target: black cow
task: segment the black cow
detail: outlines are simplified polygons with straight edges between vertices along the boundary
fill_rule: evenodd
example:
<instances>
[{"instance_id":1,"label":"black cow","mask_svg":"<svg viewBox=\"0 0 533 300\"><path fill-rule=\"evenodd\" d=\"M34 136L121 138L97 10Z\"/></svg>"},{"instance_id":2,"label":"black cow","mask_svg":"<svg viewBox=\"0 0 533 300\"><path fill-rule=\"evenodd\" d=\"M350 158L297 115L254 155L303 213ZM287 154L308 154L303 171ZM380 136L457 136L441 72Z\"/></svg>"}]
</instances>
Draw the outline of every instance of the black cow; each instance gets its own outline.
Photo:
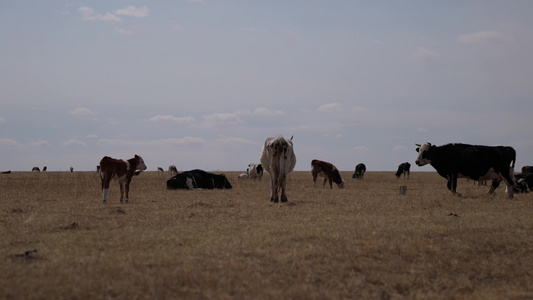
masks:
<instances>
[{"instance_id":1,"label":"black cow","mask_svg":"<svg viewBox=\"0 0 533 300\"><path fill-rule=\"evenodd\" d=\"M366 168L365 164L361 163L360 163L356 165L354 173L352 174L352 178L359 179L364 179L364 173L366 172Z\"/></svg>"},{"instance_id":2,"label":"black cow","mask_svg":"<svg viewBox=\"0 0 533 300\"><path fill-rule=\"evenodd\" d=\"M407 173L407 179L409 179L410 175L410 163L406 162L401 164L398 167L398 169L395 175L397 178L398 179L400 178L403 173L404 179L405 179Z\"/></svg>"},{"instance_id":3,"label":"black cow","mask_svg":"<svg viewBox=\"0 0 533 300\"><path fill-rule=\"evenodd\" d=\"M231 189L232 186L224 174L215 174L204 171L203 170L195 169L196 170L186 171L178 174L171 178L167 182L167 189L195 189L199 188L204 189L212 189L216 188L221 189Z\"/></svg>"},{"instance_id":4,"label":"black cow","mask_svg":"<svg viewBox=\"0 0 533 300\"><path fill-rule=\"evenodd\" d=\"M512 147L502 146L487 146L453 143L441 146L437 146L426 143L418 146L416 150L419 154L416 163L419 167L430 163L440 175L448 180L447 187L452 193L456 194L457 178L464 177L479 181L493 179L492 184L488 194L492 194L503 179L508 187L508 194L509 198L513 198L513 189L516 185L512 176L514 166L516 158L516 152Z\"/></svg>"}]
</instances>

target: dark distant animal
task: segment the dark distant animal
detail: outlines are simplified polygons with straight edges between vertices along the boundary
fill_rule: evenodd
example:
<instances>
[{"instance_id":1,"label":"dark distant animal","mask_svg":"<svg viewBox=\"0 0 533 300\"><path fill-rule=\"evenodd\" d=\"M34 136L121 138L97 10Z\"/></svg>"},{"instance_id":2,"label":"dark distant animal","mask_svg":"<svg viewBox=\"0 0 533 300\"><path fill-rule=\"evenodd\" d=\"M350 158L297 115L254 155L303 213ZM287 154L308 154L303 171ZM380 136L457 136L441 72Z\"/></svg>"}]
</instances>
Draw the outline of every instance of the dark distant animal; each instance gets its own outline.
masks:
<instances>
[{"instance_id":1,"label":"dark distant animal","mask_svg":"<svg viewBox=\"0 0 533 300\"><path fill-rule=\"evenodd\" d=\"M99 164L96 168L96 172L98 172L99 174L100 170L100 166Z\"/></svg>"},{"instance_id":2,"label":"dark distant animal","mask_svg":"<svg viewBox=\"0 0 533 300\"><path fill-rule=\"evenodd\" d=\"M366 168L365 164L361 163L360 163L356 165L354 172L352 175L352 178L359 179L361 180L364 179L364 175L366 171Z\"/></svg>"},{"instance_id":3,"label":"dark distant animal","mask_svg":"<svg viewBox=\"0 0 533 300\"><path fill-rule=\"evenodd\" d=\"M129 187L133 175L136 170L146 170L146 166L142 157L135 155L134 158L127 160L122 160L116 159L106 156L101 159L100 164L100 172L103 195L103 202L107 203L107 195L111 179L117 176L119 182L121 195L120 198L120 202L124 202L124 192L125 194L125 201L129 203Z\"/></svg>"},{"instance_id":4,"label":"dark distant animal","mask_svg":"<svg viewBox=\"0 0 533 300\"><path fill-rule=\"evenodd\" d=\"M44 172L48 171L47 170L47 166L44 166L42 170Z\"/></svg>"},{"instance_id":5,"label":"dark distant animal","mask_svg":"<svg viewBox=\"0 0 533 300\"><path fill-rule=\"evenodd\" d=\"M257 164L251 163L248 167L248 174L250 179L259 179L260 182L261 180L263 175L264 169L263 171L263 167L261 164Z\"/></svg>"},{"instance_id":6,"label":"dark distant animal","mask_svg":"<svg viewBox=\"0 0 533 300\"><path fill-rule=\"evenodd\" d=\"M70 172L73 172L74 168L72 167L70 167Z\"/></svg>"},{"instance_id":7,"label":"dark distant animal","mask_svg":"<svg viewBox=\"0 0 533 300\"><path fill-rule=\"evenodd\" d=\"M11 170L7 170L9 171L3 171L2 174L10 174L11 172Z\"/></svg>"},{"instance_id":8,"label":"dark distant animal","mask_svg":"<svg viewBox=\"0 0 533 300\"><path fill-rule=\"evenodd\" d=\"M162 167L158 167L157 170L159 172L164 172L164 171Z\"/></svg>"},{"instance_id":9,"label":"dark distant animal","mask_svg":"<svg viewBox=\"0 0 533 300\"><path fill-rule=\"evenodd\" d=\"M514 174L514 177L516 182L516 186L514 190L516 192L520 192L525 193L523 192L533 191L533 173L523 173L519 174Z\"/></svg>"},{"instance_id":10,"label":"dark distant animal","mask_svg":"<svg viewBox=\"0 0 533 300\"><path fill-rule=\"evenodd\" d=\"M178 174L178 173L177 169L175 165L170 165L168 169L168 170L172 177L173 176L174 176Z\"/></svg>"},{"instance_id":11,"label":"dark distant animal","mask_svg":"<svg viewBox=\"0 0 533 300\"><path fill-rule=\"evenodd\" d=\"M32 172L41 172L39 167L33 167L32 170Z\"/></svg>"},{"instance_id":12,"label":"dark distant animal","mask_svg":"<svg viewBox=\"0 0 533 300\"><path fill-rule=\"evenodd\" d=\"M292 139L287 139L280 135L267 138L260 153L260 161L263 167L268 173L270 180L271 192L270 197L270 201L275 202L287 202L288 200L286 193L286 182L288 174L293 171L296 163L296 157L294 152ZM279 196L279 191L281 191L281 196Z\"/></svg>"},{"instance_id":13,"label":"dark distant animal","mask_svg":"<svg viewBox=\"0 0 533 300\"><path fill-rule=\"evenodd\" d=\"M313 185L316 189L317 183L316 184L317 176L324 177L323 186L324 188L327 181L329 182L330 188L332 188L332 182L335 182L339 188L344 188L345 182L341 177L337 168L331 163L315 159L311 163L312 168L311 172L313 179Z\"/></svg>"},{"instance_id":14,"label":"dark distant animal","mask_svg":"<svg viewBox=\"0 0 533 300\"><path fill-rule=\"evenodd\" d=\"M513 198L513 190L516 185L513 176L516 157L516 152L512 147L502 146L488 146L453 143L440 146L431 145L431 143L426 143L418 146L416 150L419 154L416 160L417 166L423 166L427 164L431 164L441 176L448 180L447 185L448 189L454 194L456 194L457 182L457 178L465 177L478 181L488 180L492 179L492 184L489 191L491 195L503 179L508 187L508 194L509 198Z\"/></svg>"},{"instance_id":15,"label":"dark distant animal","mask_svg":"<svg viewBox=\"0 0 533 300\"><path fill-rule=\"evenodd\" d=\"M410 163L406 162L401 164L400 164L396 173L395 176L399 179L403 173L404 178L404 180L407 174L407 179L409 179L410 175Z\"/></svg>"},{"instance_id":16,"label":"dark distant animal","mask_svg":"<svg viewBox=\"0 0 533 300\"><path fill-rule=\"evenodd\" d=\"M196 170L186 171L178 174L167 180L167 189L231 189L232 186L224 174L215 174L204 171L203 170L195 169Z\"/></svg>"},{"instance_id":17,"label":"dark distant animal","mask_svg":"<svg viewBox=\"0 0 533 300\"><path fill-rule=\"evenodd\" d=\"M521 170L522 173L533 173L533 167L528 165L524 166L523 166Z\"/></svg>"}]
</instances>

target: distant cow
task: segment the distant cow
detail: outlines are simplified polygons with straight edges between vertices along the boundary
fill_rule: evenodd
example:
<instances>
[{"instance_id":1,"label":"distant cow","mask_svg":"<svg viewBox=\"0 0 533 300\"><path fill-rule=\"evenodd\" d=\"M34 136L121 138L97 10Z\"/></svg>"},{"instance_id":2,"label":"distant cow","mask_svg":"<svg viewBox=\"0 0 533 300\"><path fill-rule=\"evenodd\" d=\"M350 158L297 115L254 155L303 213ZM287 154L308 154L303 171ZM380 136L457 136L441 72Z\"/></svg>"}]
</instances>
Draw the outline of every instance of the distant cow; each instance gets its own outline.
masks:
<instances>
[{"instance_id":1,"label":"distant cow","mask_svg":"<svg viewBox=\"0 0 533 300\"><path fill-rule=\"evenodd\" d=\"M269 174L271 188L270 201L277 202L287 202L288 200L286 193L286 179L289 173L294 169L296 162L296 157L294 152L292 139L287 139L280 135L267 138L260 153L260 161L263 167ZM281 189L281 197L279 197L278 193Z\"/></svg>"},{"instance_id":2,"label":"distant cow","mask_svg":"<svg viewBox=\"0 0 533 300\"><path fill-rule=\"evenodd\" d=\"M32 170L32 172L41 172L39 167L33 167Z\"/></svg>"},{"instance_id":3,"label":"distant cow","mask_svg":"<svg viewBox=\"0 0 533 300\"><path fill-rule=\"evenodd\" d=\"M533 167L528 165L524 166L523 166L521 170L522 173L533 173Z\"/></svg>"},{"instance_id":4,"label":"distant cow","mask_svg":"<svg viewBox=\"0 0 533 300\"><path fill-rule=\"evenodd\" d=\"M259 179L260 182L264 171L262 165L260 164L255 164L251 163L250 165L249 163L248 174L250 179Z\"/></svg>"},{"instance_id":5,"label":"distant cow","mask_svg":"<svg viewBox=\"0 0 533 300\"><path fill-rule=\"evenodd\" d=\"M407 174L407 179L411 178L410 177L410 163L406 162L401 164L400 164L396 173L395 176L399 179L403 173L404 178L404 180Z\"/></svg>"},{"instance_id":6,"label":"distant cow","mask_svg":"<svg viewBox=\"0 0 533 300\"><path fill-rule=\"evenodd\" d=\"M96 169L96 173L97 171L99 174L100 170L100 165L97 165Z\"/></svg>"},{"instance_id":7,"label":"distant cow","mask_svg":"<svg viewBox=\"0 0 533 300\"><path fill-rule=\"evenodd\" d=\"M44 172L48 171L47 170L47 166L44 166L42 170Z\"/></svg>"},{"instance_id":8,"label":"distant cow","mask_svg":"<svg viewBox=\"0 0 533 300\"><path fill-rule=\"evenodd\" d=\"M3 171L2 174L11 174L11 170L7 170L9 171Z\"/></svg>"},{"instance_id":9,"label":"distant cow","mask_svg":"<svg viewBox=\"0 0 533 300\"><path fill-rule=\"evenodd\" d=\"M174 176L178 174L178 173L177 169L175 165L170 165L168 169L168 170L172 177L173 176Z\"/></svg>"},{"instance_id":10,"label":"distant cow","mask_svg":"<svg viewBox=\"0 0 533 300\"><path fill-rule=\"evenodd\" d=\"M70 167L70 172L73 172L74 168L72 167Z\"/></svg>"},{"instance_id":11,"label":"distant cow","mask_svg":"<svg viewBox=\"0 0 533 300\"><path fill-rule=\"evenodd\" d=\"M103 157L100 162L100 172L103 195L103 202L107 203L107 195L111 179L117 176L119 182L121 195L120 198L120 202L123 202L125 192L125 201L129 203L129 187L133 175L136 170L146 170L146 166L143 159L140 156L136 155L134 157L126 161L112 158L107 156Z\"/></svg>"},{"instance_id":12,"label":"distant cow","mask_svg":"<svg viewBox=\"0 0 533 300\"><path fill-rule=\"evenodd\" d=\"M524 192L533 191L533 174L531 173L522 173L520 174L516 174L514 175L517 186L517 188L515 188L515 192Z\"/></svg>"},{"instance_id":13,"label":"distant cow","mask_svg":"<svg viewBox=\"0 0 533 300\"><path fill-rule=\"evenodd\" d=\"M178 174L174 176L167 181L167 189L231 189L232 186L224 174L215 174L204 171L203 170L195 169L196 170L186 171Z\"/></svg>"},{"instance_id":14,"label":"distant cow","mask_svg":"<svg viewBox=\"0 0 533 300\"><path fill-rule=\"evenodd\" d=\"M317 183L316 184L317 176L324 177L323 188L328 180L330 187L332 189L332 182L335 182L339 188L344 188L345 182L341 177L337 168L331 163L315 159L311 163L312 168L311 172L313 179L313 185L316 189Z\"/></svg>"},{"instance_id":15,"label":"distant cow","mask_svg":"<svg viewBox=\"0 0 533 300\"><path fill-rule=\"evenodd\" d=\"M249 174L247 173L242 173L238 175L238 179L244 180L245 179L249 179Z\"/></svg>"},{"instance_id":16,"label":"distant cow","mask_svg":"<svg viewBox=\"0 0 533 300\"><path fill-rule=\"evenodd\" d=\"M163 168L161 167L157 167L157 171L160 172L164 172Z\"/></svg>"},{"instance_id":17,"label":"distant cow","mask_svg":"<svg viewBox=\"0 0 533 300\"><path fill-rule=\"evenodd\" d=\"M502 179L508 187L508 194L509 198L513 198L513 189L515 185L513 176L516 157L516 152L512 147L500 146L495 147L454 143L441 146L437 146L426 143L417 147L416 150L419 154L416 163L419 167L427 164L431 164L441 176L448 180L447 185L448 189L454 194L456 194L457 178L464 177L479 181L493 179L489 194L492 194L499 185Z\"/></svg>"},{"instance_id":18,"label":"distant cow","mask_svg":"<svg viewBox=\"0 0 533 300\"><path fill-rule=\"evenodd\" d=\"M365 164L361 163L360 163L356 165L354 172L352 175L352 178L359 179L361 180L364 179L364 175L366 171L366 168Z\"/></svg>"}]
</instances>

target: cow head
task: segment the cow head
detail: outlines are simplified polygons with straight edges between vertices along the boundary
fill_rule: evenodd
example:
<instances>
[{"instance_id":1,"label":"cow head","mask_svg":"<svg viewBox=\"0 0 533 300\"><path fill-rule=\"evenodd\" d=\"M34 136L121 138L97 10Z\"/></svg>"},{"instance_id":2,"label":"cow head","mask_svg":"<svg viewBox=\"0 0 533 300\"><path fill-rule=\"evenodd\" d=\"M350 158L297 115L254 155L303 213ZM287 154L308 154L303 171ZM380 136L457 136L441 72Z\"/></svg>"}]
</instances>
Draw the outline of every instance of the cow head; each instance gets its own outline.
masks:
<instances>
[{"instance_id":1,"label":"cow head","mask_svg":"<svg viewBox=\"0 0 533 300\"><path fill-rule=\"evenodd\" d=\"M138 162L136 170L146 170L147 168L142 157L141 157L137 155L135 155L134 159Z\"/></svg>"},{"instance_id":2,"label":"cow head","mask_svg":"<svg viewBox=\"0 0 533 300\"><path fill-rule=\"evenodd\" d=\"M337 184L339 188L343 189L345 186L345 182L346 181L342 180L341 183Z\"/></svg>"},{"instance_id":3,"label":"cow head","mask_svg":"<svg viewBox=\"0 0 533 300\"><path fill-rule=\"evenodd\" d=\"M419 154L415 162L418 166L423 166L427 164L431 163L431 161L427 156L427 151L432 147L431 143L427 142L428 143L422 144L424 145L416 144L417 147L416 150Z\"/></svg>"}]
</instances>

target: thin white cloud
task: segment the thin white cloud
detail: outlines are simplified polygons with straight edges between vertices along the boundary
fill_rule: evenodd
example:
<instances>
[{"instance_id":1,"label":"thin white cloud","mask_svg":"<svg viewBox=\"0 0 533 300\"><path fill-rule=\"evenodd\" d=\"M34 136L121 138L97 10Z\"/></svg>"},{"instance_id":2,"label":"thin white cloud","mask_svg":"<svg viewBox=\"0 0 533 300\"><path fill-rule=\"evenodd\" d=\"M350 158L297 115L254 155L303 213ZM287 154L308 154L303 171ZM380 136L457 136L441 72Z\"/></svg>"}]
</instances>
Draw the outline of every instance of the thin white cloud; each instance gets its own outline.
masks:
<instances>
[{"instance_id":1,"label":"thin white cloud","mask_svg":"<svg viewBox=\"0 0 533 300\"><path fill-rule=\"evenodd\" d=\"M97 144L101 145L101 144L105 145L120 146L137 146L142 144L142 142L126 140L122 139L99 139L97 142Z\"/></svg>"},{"instance_id":2,"label":"thin white cloud","mask_svg":"<svg viewBox=\"0 0 533 300\"><path fill-rule=\"evenodd\" d=\"M395 146L393 149L393 151L409 151L409 149L407 147L403 146Z\"/></svg>"},{"instance_id":3,"label":"thin white cloud","mask_svg":"<svg viewBox=\"0 0 533 300\"><path fill-rule=\"evenodd\" d=\"M149 15L149 10L147 6L140 7L138 8L134 6L127 6L126 8L122 9L118 9L115 13L118 15L123 15L140 18L143 18Z\"/></svg>"},{"instance_id":4,"label":"thin white cloud","mask_svg":"<svg viewBox=\"0 0 533 300\"><path fill-rule=\"evenodd\" d=\"M423 133L428 132L429 132L429 130L425 128L417 128L416 131L419 132L425 132Z\"/></svg>"},{"instance_id":5,"label":"thin white cloud","mask_svg":"<svg viewBox=\"0 0 533 300\"><path fill-rule=\"evenodd\" d=\"M273 116L280 115L284 115L284 112L280 110L271 110L266 108L262 108L262 107L254 110L254 113L258 115L267 116Z\"/></svg>"},{"instance_id":6,"label":"thin white cloud","mask_svg":"<svg viewBox=\"0 0 533 300\"><path fill-rule=\"evenodd\" d=\"M82 18L83 20L92 21L113 21L117 22L122 20L121 19L112 13L100 14L97 13L90 7L83 6L85 7L81 7L77 10L82 14Z\"/></svg>"},{"instance_id":7,"label":"thin white cloud","mask_svg":"<svg viewBox=\"0 0 533 300\"><path fill-rule=\"evenodd\" d=\"M85 137L87 138L98 138L98 135L94 134L90 134Z\"/></svg>"},{"instance_id":8,"label":"thin white cloud","mask_svg":"<svg viewBox=\"0 0 533 300\"><path fill-rule=\"evenodd\" d=\"M69 114L74 115L93 115L97 113L87 108L81 107L79 108L77 108L69 112Z\"/></svg>"},{"instance_id":9,"label":"thin white cloud","mask_svg":"<svg viewBox=\"0 0 533 300\"><path fill-rule=\"evenodd\" d=\"M342 109L342 105L338 103L329 103L323 105L318 108L318 111L323 112L334 112L341 111Z\"/></svg>"},{"instance_id":10,"label":"thin white cloud","mask_svg":"<svg viewBox=\"0 0 533 300\"><path fill-rule=\"evenodd\" d=\"M162 146L201 146L205 144L206 143L204 139L199 137L184 137L182 138L173 138L157 140L148 142L149 145Z\"/></svg>"},{"instance_id":11,"label":"thin white cloud","mask_svg":"<svg viewBox=\"0 0 533 300\"><path fill-rule=\"evenodd\" d=\"M203 116L203 120L204 119L206 123L205 126L213 128L234 126L242 123L241 119L238 115L230 113L213 113L215 114L207 115Z\"/></svg>"},{"instance_id":12,"label":"thin white cloud","mask_svg":"<svg viewBox=\"0 0 533 300\"><path fill-rule=\"evenodd\" d=\"M133 35L133 31L128 30L121 28L116 27L115 30L118 33L122 35Z\"/></svg>"},{"instance_id":13,"label":"thin white cloud","mask_svg":"<svg viewBox=\"0 0 533 300\"><path fill-rule=\"evenodd\" d=\"M219 142L227 144L246 144L253 145L257 144L257 142L238 137L229 137L225 138L220 138L216 141Z\"/></svg>"},{"instance_id":14,"label":"thin white cloud","mask_svg":"<svg viewBox=\"0 0 533 300\"><path fill-rule=\"evenodd\" d=\"M29 143L30 146L35 147L46 147L50 146L50 143L49 142L44 140L42 140L38 141Z\"/></svg>"},{"instance_id":15,"label":"thin white cloud","mask_svg":"<svg viewBox=\"0 0 533 300\"><path fill-rule=\"evenodd\" d=\"M502 42L503 40L503 36L500 32L494 31L482 31L480 32L460 35L456 38L458 43L469 44L492 43L497 42Z\"/></svg>"},{"instance_id":16,"label":"thin white cloud","mask_svg":"<svg viewBox=\"0 0 533 300\"><path fill-rule=\"evenodd\" d=\"M0 138L0 146L15 146L19 145L19 143L12 139L2 138Z\"/></svg>"},{"instance_id":17,"label":"thin white cloud","mask_svg":"<svg viewBox=\"0 0 533 300\"><path fill-rule=\"evenodd\" d=\"M191 123L195 122L197 120L195 118L191 116L183 117L178 117L170 115L156 115L156 116L149 118L148 121L155 122L169 122L176 123L180 124Z\"/></svg>"},{"instance_id":18,"label":"thin white cloud","mask_svg":"<svg viewBox=\"0 0 533 300\"><path fill-rule=\"evenodd\" d=\"M369 110L367 109L362 107L354 106L353 105L352 110L353 112L358 113L365 113Z\"/></svg>"},{"instance_id":19,"label":"thin white cloud","mask_svg":"<svg viewBox=\"0 0 533 300\"><path fill-rule=\"evenodd\" d=\"M83 142L75 138L74 138L69 139L69 140L62 143L65 146L81 146L85 147L87 146L86 143Z\"/></svg>"},{"instance_id":20,"label":"thin white cloud","mask_svg":"<svg viewBox=\"0 0 533 300\"><path fill-rule=\"evenodd\" d=\"M366 153L370 151L370 150L371 149L366 146L356 146L352 149L355 151L361 153Z\"/></svg>"},{"instance_id":21,"label":"thin white cloud","mask_svg":"<svg viewBox=\"0 0 533 300\"><path fill-rule=\"evenodd\" d=\"M415 52L413 55L414 57L419 58L436 58L440 57L440 54L438 52L428 49L424 47L419 47Z\"/></svg>"},{"instance_id":22,"label":"thin white cloud","mask_svg":"<svg viewBox=\"0 0 533 300\"><path fill-rule=\"evenodd\" d=\"M187 2L196 3L204 3L204 0L186 0Z\"/></svg>"}]
</instances>

